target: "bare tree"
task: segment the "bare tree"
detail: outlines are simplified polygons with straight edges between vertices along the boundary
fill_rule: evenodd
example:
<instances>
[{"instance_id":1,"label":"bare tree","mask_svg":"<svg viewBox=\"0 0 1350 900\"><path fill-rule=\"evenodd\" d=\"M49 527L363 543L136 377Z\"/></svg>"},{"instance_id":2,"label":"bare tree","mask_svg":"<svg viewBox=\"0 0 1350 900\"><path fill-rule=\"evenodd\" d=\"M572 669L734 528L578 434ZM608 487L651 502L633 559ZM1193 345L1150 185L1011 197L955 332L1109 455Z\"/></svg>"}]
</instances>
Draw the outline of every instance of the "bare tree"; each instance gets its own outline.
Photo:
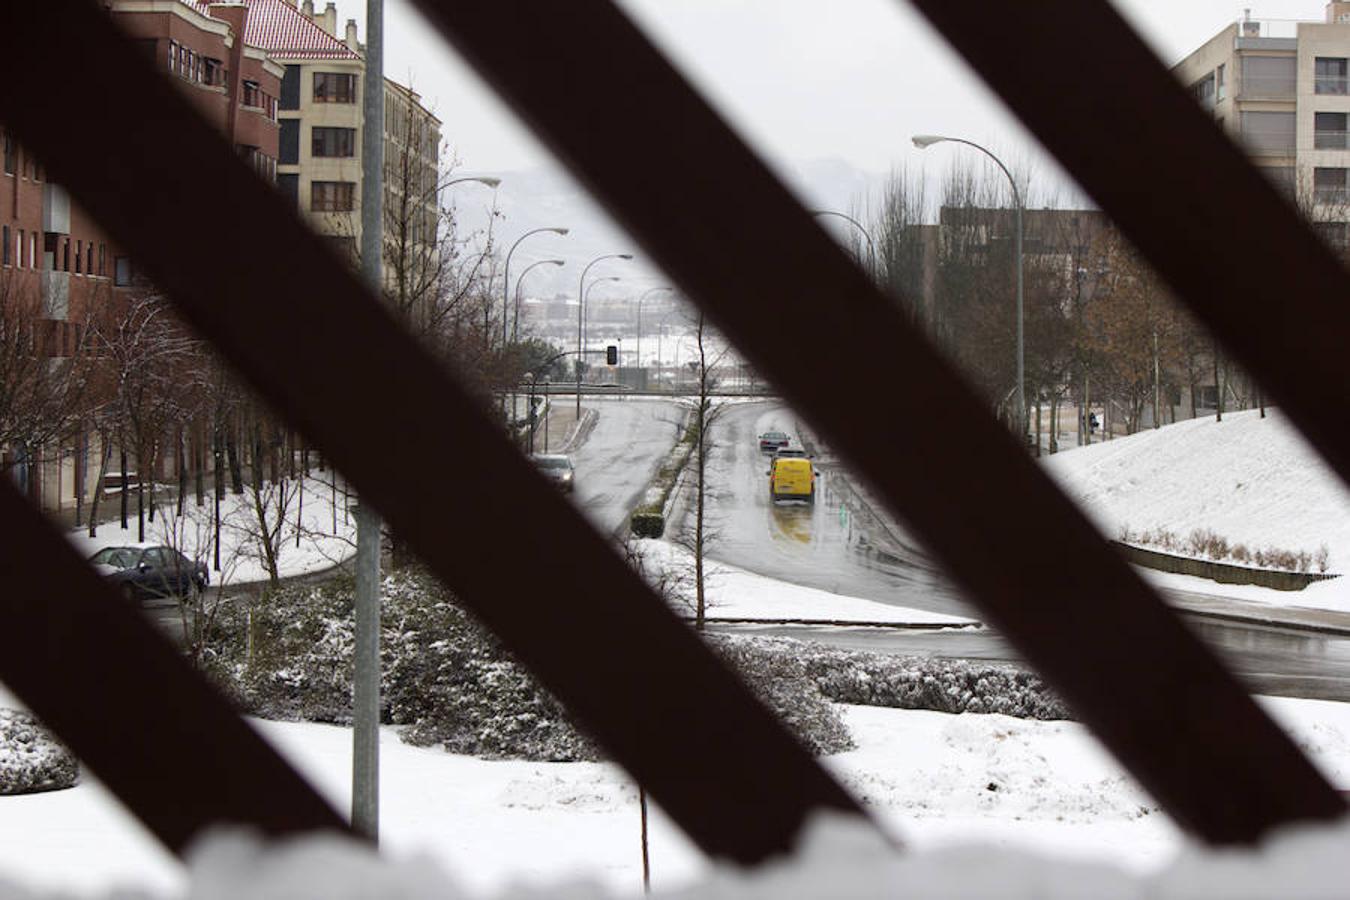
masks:
<instances>
[{"instance_id":1,"label":"bare tree","mask_svg":"<svg viewBox=\"0 0 1350 900\"><path fill-rule=\"evenodd\" d=\"M705 552L715 536L708 524L707 508L708 494L706 473L714 426L727 407L714 404L713 395L719 381L715 371L728 351L724 348L710 355L709 339L711 335L703 313L700 309L695 320L695 334L698 357L697 362L696 406L694 418L695 440L693 455L695 504L693 533L687 539L687 547L694 556L695 627L699 631L704 628L707 606L705 588Z\"/></svg>"},{"instance_id":2,"label":"bare tree","mask_svg":"<svg viewBox=\"0 0 1350 900\"><path fill-rule=\"evenodd\" d=\"M78 426L92 400L90 393L91 376L89 364L91 356L85 324L52 320L45 316L35 281L11 268L0 270L0 474L17 464L32 462L47 445L65 440Z\"/></svg>"}]
</instances>

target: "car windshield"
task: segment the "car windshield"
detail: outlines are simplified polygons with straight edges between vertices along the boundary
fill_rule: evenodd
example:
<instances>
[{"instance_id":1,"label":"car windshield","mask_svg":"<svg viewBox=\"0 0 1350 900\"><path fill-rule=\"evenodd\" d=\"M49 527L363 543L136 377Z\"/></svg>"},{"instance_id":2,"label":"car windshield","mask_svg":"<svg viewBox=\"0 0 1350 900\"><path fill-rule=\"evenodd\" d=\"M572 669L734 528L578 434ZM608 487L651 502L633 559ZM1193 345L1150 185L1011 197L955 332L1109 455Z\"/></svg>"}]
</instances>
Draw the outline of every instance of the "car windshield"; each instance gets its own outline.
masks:
<instances>
[{"instance_id":1,"label":"car windshield","mask_svg":"<svg viewBox=\"0 0 1350 900\"><path fill-rule=\"evenodd\" d=\"M571 462L568 457L556 456L547 457L541 456L536 458L536 462L542 469L569 470L572 468Z\"/></svg>"},{"instance_id":2,"label":"car windshield","mask_svg":"<svg viewBox=\"0 0 1350 900\"><path fill-rule=\"evenodd\" d=\"M91 562L95 564L102 564L121 569L130 568L137 563L141 550L134 548L121 548L115 547L102 549L91 557Z\"/></svg>"}]
</instances>

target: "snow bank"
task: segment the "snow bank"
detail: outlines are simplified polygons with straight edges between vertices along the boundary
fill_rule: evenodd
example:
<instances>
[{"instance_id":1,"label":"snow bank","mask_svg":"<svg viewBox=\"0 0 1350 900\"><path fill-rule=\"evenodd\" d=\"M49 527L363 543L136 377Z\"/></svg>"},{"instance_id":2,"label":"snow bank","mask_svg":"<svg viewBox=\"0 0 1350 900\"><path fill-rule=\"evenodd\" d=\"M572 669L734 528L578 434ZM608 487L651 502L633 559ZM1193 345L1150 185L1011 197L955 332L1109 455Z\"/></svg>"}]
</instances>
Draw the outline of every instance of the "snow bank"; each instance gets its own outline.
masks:
<instances>
[{"instance_id":1,"label":"snow bank","mask_svg":"<svg viewBox=\"0 0 1350 900\"><path fill-rule=\"evenodd\" d=\"M851 597L761 576L724 563L707 561L706 565L705 586L708 616L762 620L801 619L962 627L980 624L970 619ZM650 581L663 580L681 613L688 613L692 608L692 586L693 554L668 540L633 540L632 545Z\"/></svg>"},{"instance_id":2,"label":"snow bank","mask_svg":"<svg viewBox=\"0 0 1350 900\"><path fill-rule=\"evenodd\" d=\"M1080 503L1108 537L1117 538L1125 527L1134 532L1163 529L1184 537L1196 529L1208 529L1232 543L1241 543L1252 549L1269 547L1312 554L1326 544L1330 572L1350 573L1350 492L1277 410L1269 410L1265 420L1255 410L1226 414L1222 423L1210 417L1185 421L1102 443L1066 451L1044 459L1046 469L1070 496Z\"/></svg>"},{"instance_id":3,"label":"snow bank","mask_svg":"<svg viewBox=\"0 0 1350 900\"><path fill-rule=\"evenodd\" d=\"M1289 900L1321 900L1343 896L1343 853L1350 836L1350 824L1289 829L1272 837L1254 852L1191 850L1161 872L1141 876L1104 864L1068 860L1039 853L973 844L927 852L899 852L869 825L837 815L821 815L807 829L796 855L749 871L730 865L717 866L700 884L654 894L676 900L773 900L828 897L843 900L906 898L1014 898L1122 900L1232 900L1279 897ZM185 896L195 900L231 900L240 896L266 900L389 898L393 900L451 900L472 896L424 856L391 861L351 839L328 835L268 844L245 832L222 832L200 841L189 857L190 886ZM545 888L515 888L496 895L503 900L579 900L613 895L591 883L573 883ZM0 893L24 900L50 895L28 894L0 880ZM118 892L120 900L145 900L150 894ZM619 896L640 896L636 890Z\"/></svg>"}]
</instances>

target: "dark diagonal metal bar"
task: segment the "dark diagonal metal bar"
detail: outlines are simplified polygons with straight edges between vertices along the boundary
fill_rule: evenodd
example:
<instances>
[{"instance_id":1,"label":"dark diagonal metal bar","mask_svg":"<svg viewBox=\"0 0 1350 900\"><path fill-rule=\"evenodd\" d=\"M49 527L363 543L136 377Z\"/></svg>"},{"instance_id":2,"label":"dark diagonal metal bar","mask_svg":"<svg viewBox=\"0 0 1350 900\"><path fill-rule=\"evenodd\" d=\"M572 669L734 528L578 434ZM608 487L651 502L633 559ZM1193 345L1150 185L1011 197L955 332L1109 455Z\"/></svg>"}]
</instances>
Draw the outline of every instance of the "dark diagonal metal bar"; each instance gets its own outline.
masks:
<instances>
[{"instance_id":1,"label":"dark diagonal metal bar","mask_svg":"<svg viewBox=\"0 0 1350 900\"><path fill-rule=\"evenodd\" d=\"M1277 402L1348 484L1350 480L1350 356L1344 349L1350 330L1350 275L1321 240L1177 82L1108 2L1075 0L1021 4L1018 8L1016 40L992 24L984 5L943 0L912 0L1105 210L1196 315Z\"/></svg>"},{"instance_id":2,"label":"dark diagonal metal bar","mask_svg":"<svg viewBox=\"0 0 1350 900\"><path fill-rule=\"evenodd\" d=\"M7 478L0 478L0 518L5 536L0 561L0 679L76 752L82 761L168 848L180 853L194 836L211 823L245 823L276 835L323 829L346 830L345 821L256 734L138 611L98 577L49 523L19 495Z\"/></svg>"},{"instance_id":3,"label":"dark diagonal metal bar","mask_svg":"<svg viewBox=\"0 0 1350 900\"><path fill-rule=\"evenodd\" d=\"M1286 737L1267 719L1218 662L1121 560L988 413L987 408L614 6L601 0L554 4L507 0L418 0L418 5L748 357L917 533L986 614L1066 697L1079 715L1177 819L1210 841L1244 841L1288 820L1339 815L1344 805ZM892 384L884 411L859 386ZM1120 181L1118 190L1146 190L1145 181ZM828 365L814 364L813 351L828 354Z\"/></svg>"},{"instance_id":4,"label":"dark diagonal metal bar","mask_svg":"<svg viewBox=\"0 0 1350 900\"><path fill-rule=\"evenodd\" d=\"M274 407L314 440L403 538L708 852L749 863L789 848L804 818L821 809L861 811L776 720L638 578L609 543L551 488L462 389L406 334L284 202L234 158L232 151L87 0L0 7L0 83L17 85L43 70L43 90L0 92L0 117L71 192ZM216 810L179 786L138 783L125 799L141 816L152 816L170 794L200 822ZM49 98L81 95L93 71L134 103L85 105L77 117ZM141 661L99 635L84 635L90 669L119 666L150 678ZM52 697L31 677L18 692L43 716L87 712L76 691ZM73 633L91 628L60 593L40 592ZM139 752L139 734L107 735L123 754ZM50 36L61 34L62 57L80 65L50 66ZM267 800L240 784L235 810ZM154 699L109 695L112 712ZM195 735L197 743L231 742L225 728ZM180 227L210 214L220 218L208 232ZM12 569L32 561L8 545L1 550ZM85 739L74 748L87 758L103 749L85 734ZM12 627L12 613L0 606L0 632ZM452 477L426 478L428 461ZM12 513L3 519L7 530L22 525ZM165 678L189 676L181 663ZM353 422L351 409L375 411ZM89 135L107 136L92 151Z\"/></svg>"}]
</instances>

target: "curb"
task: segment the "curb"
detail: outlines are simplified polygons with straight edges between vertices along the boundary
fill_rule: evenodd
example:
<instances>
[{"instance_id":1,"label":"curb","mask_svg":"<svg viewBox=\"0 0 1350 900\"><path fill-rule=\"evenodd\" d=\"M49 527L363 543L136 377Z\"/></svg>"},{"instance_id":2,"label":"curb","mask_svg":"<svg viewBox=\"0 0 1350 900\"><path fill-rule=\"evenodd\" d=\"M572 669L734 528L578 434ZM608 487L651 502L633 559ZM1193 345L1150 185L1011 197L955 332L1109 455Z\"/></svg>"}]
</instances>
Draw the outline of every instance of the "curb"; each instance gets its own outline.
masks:
<instances>
[{"instance_id":1,"label":"curb","mask_svg":"<svg viewBox=\"0 0 1350 900\"><path fill-rule=\"evenodd\" d=\"M704 616L704 624L789 625L798 625L807 626L929 631L950 630L968 630L983 629L986 625L975 620L947 623L915 623L857 620L785 618L716 617ZM691 616L681 616L688 623L696 620Z\"/></svg>"}]
</instances>

